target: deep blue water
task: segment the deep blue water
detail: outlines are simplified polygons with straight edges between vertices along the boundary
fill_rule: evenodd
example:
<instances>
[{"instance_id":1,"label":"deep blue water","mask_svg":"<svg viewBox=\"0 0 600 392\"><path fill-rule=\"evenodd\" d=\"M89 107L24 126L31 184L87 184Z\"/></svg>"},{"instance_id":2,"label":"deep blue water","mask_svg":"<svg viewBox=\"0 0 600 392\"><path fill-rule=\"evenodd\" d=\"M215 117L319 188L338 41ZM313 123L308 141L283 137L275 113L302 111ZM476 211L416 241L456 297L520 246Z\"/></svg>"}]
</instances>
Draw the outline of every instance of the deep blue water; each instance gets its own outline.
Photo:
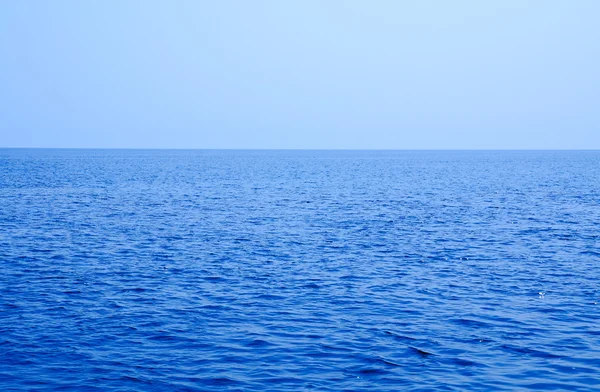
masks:
<instances>
[{"instance_id":1,"label":"deep blue water","mask_svg":"<svg viewBox=\"0 0 600 392\"><path fill-rule=\"evenodd\" d=\"M48 150L0 150L0 390L244 391L547 390L600 390L600 151L428 152Z\"/></svg>"}]
</instances>

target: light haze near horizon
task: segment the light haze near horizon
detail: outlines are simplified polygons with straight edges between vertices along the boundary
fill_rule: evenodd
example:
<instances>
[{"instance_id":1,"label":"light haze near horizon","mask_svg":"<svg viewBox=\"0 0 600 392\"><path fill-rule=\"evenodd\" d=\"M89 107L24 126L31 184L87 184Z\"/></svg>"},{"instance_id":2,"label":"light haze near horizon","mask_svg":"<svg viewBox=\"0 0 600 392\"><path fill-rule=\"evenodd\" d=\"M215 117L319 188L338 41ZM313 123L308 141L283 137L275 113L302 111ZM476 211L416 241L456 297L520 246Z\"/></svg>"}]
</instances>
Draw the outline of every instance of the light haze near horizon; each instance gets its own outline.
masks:
<instances>
[{"instance_id":1,"label":"light haze near horizon","mask_svg":"<svg viewBox=\"0 0 600 392\"><path fill-rule=\"evenodd\" d=\"M591 0L403 1L306 0L290 1L150 1L146 0L56 1L5 1L0 4L0 147L115 148L203 148L394 149L600 149L600 2Z\"/></svg>"}]
</instances>

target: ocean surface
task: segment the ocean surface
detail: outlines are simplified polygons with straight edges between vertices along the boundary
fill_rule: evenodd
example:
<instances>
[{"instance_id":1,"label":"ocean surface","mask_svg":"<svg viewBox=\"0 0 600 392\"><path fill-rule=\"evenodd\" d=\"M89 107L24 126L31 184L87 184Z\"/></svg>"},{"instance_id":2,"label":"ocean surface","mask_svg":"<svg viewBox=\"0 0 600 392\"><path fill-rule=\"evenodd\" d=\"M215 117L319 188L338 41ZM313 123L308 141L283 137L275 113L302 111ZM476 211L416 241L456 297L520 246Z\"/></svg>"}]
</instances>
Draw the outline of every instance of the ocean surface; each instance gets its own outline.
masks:
<instances>
[{"instance_id":1,"label":"ocean surface","mask_svg":"<svg viewBox=\"0 0 600 392\"><path fill-rule=\"evenodd\" d=\"M295 151L53 150L0 149L0 391L365 391L600 390L600 151Z\"/></svg>"}]
</instances>

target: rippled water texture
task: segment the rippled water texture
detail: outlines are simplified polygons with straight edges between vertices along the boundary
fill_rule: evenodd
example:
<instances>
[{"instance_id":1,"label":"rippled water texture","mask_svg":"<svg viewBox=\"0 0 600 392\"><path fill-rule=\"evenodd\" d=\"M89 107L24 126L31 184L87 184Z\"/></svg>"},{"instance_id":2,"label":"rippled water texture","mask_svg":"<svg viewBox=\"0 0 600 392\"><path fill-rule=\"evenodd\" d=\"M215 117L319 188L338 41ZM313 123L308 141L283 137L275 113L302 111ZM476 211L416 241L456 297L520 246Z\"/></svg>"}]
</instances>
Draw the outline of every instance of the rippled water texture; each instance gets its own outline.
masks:
<instances>
[{"instance_id":1,"label":"rippled water texture","mask_svg":"<svg viewBox=\"0 0 600 392\"><path fill-rule=\"evenodd\" d=\"M512 390L516 389L587 390L600 389L600 152L424 152L0 150L0 390L118 390L277 391Z\"/></svg>"}]
</instances>

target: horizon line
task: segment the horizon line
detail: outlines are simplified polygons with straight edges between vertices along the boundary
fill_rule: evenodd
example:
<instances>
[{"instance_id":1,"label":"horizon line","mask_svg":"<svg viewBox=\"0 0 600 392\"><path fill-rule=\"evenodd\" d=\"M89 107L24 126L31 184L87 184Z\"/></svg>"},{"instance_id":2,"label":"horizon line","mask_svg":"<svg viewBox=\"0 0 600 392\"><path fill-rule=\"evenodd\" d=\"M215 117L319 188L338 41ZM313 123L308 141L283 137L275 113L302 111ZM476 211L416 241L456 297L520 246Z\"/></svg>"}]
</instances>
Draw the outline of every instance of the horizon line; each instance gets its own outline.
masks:
<instances>
[{"instance_id":1,"label":"horizon line","mask_svg":"<svg viewBox=\"0 0 600 392\"><path fill-rule=\"evenodd\" d=\"M600 151L600 148L189 148L169 147L165 148L157 147L0 147L0 150L145 150L168 151Z\"/></svg>"}]
</instances>

